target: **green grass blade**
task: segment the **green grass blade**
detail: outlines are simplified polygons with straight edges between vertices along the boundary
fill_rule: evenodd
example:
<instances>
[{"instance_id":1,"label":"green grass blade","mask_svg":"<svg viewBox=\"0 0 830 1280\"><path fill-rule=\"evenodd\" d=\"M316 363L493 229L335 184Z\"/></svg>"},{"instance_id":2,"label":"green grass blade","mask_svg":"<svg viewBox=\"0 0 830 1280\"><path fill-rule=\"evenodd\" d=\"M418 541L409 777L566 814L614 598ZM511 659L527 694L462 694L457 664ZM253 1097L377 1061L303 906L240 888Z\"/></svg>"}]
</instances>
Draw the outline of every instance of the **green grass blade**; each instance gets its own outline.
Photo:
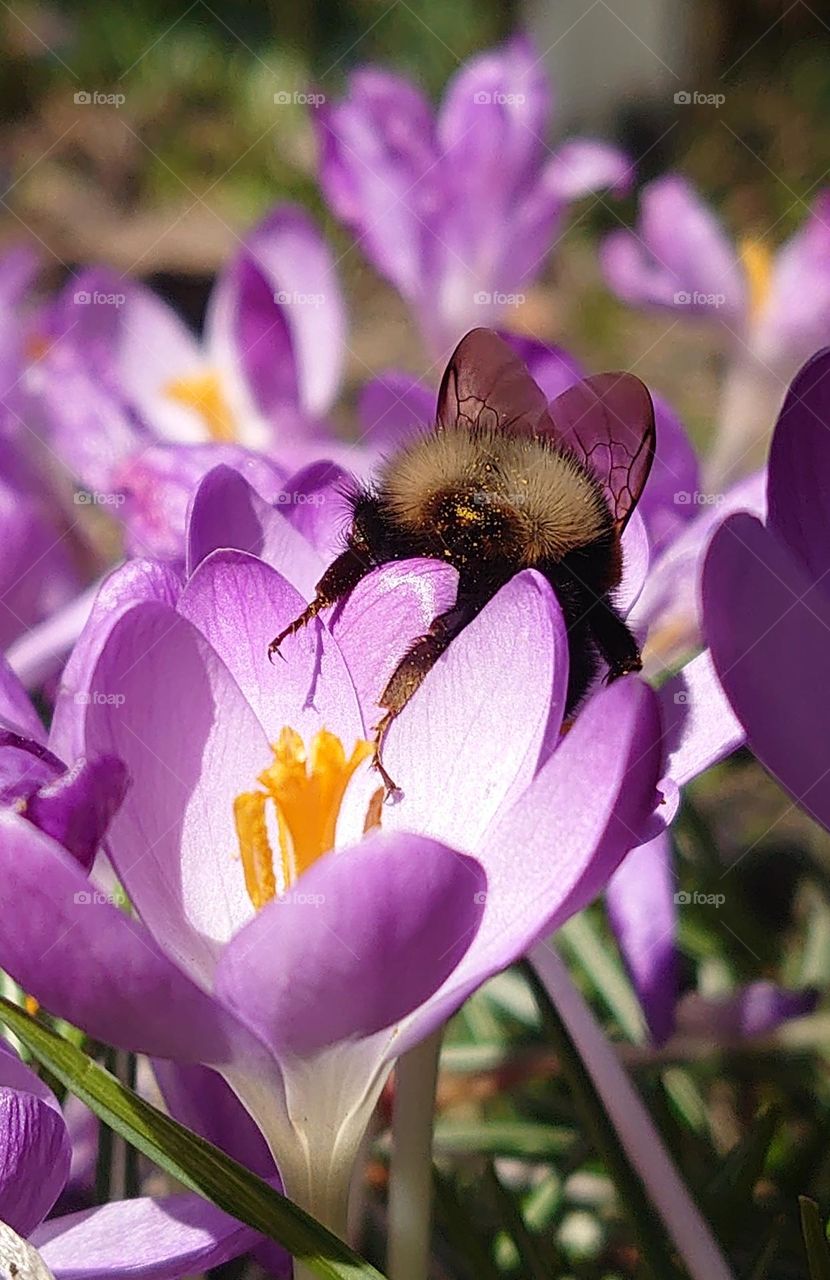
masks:
<instances>
[{"instance_id":1,"label":"green grass blade","mask_svg":"<svg viewBox=\"0 0 830 1280\"><path fill-rule=\"evenodd\" d=\"M184 1185L236 1218L278 1242L313 1273L327 1280L384 1280L380 1273L309 1215L232 1158L139 1097L80 1049L73 1045L5 999L0 999L0 1019L41 1063L107 1125Z\"/></svg>"}]
</instances>

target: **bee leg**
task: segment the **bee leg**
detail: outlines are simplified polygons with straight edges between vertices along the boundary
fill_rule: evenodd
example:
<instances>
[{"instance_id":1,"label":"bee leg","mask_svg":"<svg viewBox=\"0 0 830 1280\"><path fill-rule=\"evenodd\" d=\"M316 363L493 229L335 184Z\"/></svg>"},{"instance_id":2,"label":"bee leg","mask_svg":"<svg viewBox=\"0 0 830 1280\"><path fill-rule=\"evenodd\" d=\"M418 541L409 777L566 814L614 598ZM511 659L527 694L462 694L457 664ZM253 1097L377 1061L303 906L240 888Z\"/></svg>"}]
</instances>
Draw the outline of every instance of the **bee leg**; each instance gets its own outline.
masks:
<instances>
[{"instance_id":1,"label":"bee leg","mask_svg":"<svg viewBox=\"0 0 830 1280\"><path fill-rule=\"evenodd\" d=\"M642 662L638 641L607 597L601 597L591 608L588 618L591 634L596 645L609 668L605 683L610 683L623 675L642 670Z\"/></svg>"},{"instance_id":2,"label":"bee leg","mask_svg":"<svg viewBox=\"0 0 830 1280\"><path fill-rule=\"evenodd\" d=\"M478 610L471 606L457 606L432 620L428 633L414 642L395 669L378 701L385 714L375 728L375 751L374 764L384 783L387 798L399 791L382 763L383 741L392 723L418 689L431 668L449 645L451 641L467 624Z\"/></svg>"},{"instance_id":3,"label":"bee leg","mask_svg":"<svg viewBox=\"0 0 830 1280\"><path fill-rule=\"evenodd\" d=\"M400 790L395 783L384 766L382 760L382 748L385 735L397 713L389 709L372 731L375 733L373 766L380 775L384 787L385 799L389 799L400 794Z\"/></svg>"},{"instance_id":4,"label":"bee leg","mask_svg":"<svg viewBox=\"0 0 830 1280\"><path fill-rule=\"evenodd\" d=\"M271 641L268 648L269 659L273 661L274 655L279 654L280 647L284 640L304 627L322 610L335 604L347 594L375 566L366 558L350 547L333 561L317 584L314 598L298 616Z\"/></svg>"}]
</instances>

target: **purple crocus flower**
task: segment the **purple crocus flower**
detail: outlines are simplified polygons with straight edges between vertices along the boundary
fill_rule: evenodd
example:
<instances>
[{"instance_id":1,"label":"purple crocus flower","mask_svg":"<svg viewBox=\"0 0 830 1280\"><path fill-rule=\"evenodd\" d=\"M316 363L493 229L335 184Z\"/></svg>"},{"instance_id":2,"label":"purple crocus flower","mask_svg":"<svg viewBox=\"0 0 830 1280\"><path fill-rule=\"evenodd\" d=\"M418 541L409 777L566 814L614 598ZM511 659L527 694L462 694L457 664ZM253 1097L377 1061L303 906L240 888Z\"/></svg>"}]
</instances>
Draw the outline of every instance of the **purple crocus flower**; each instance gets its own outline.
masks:
<instances>
[{"instance_id":1,"label":"purple crocus flower","mask_svg":"<svg viewBox=\"0 0 830 1280\"><path fill-rule=\"evenodd\" d=\"M252 230L219 275L210 298L203 337L199 340L167 304L145 287L104 268L92 268L73 278L47 316L51 342L32 379L39 392L46 439L91 498L127 523L132 549L162 557L179 550L187 500L197 480L218 463L237 465L260 487L272 492L278 480L332 445L322 419L337 394L345 351L345 313L331 253L306 213L281 205ZM262 458L256 451L280 457L281 469Z\"/></svg>"},{"instance_id":2,"label":"purple crocus flower","mask_svg":"<svg viewBox=\"0 0 830 1280\"><path fill-rule=\"evenodd\" d=\"M631 179L630 163L616 148L595 140L571 139L553 152L546 143L553 99L540 57L529 39L519 36L466 62L449 82L436 116L424 94L404 77L372 66L353 72L345 99L315 112L321 151L320 182L329 204L359 240L365 255L410 304L433 351L441 353L471 327L495 324L538 278L569 204L589 193L610 188L616 195L628 189Z\"/></svg>"},{"instance_id":3,"label":"purple crocus flower","mask_svg":"<svg viewBox=\"0 0 830 1280\"><path fill-rule=\"evenodd\" d=\"M827 697L823 681L815 678L826 657L830 618L828 495L830 491L830 349L824 349L807 362L791 384L775 429L769 458L766 520L747 514L734 514L717 530L708 553L703 576L704 626L717 675L757 757L806 811L830 830L830 760L827 743Z\"/></svg>"},{"instance_id":4,"label":"purple crocus flower","mask_svg":"<svg viewBox=\"0 0 830 1280\"><path fill-rule=\"evenodd\" d=\"M796 369L826 338L830 320L830 191L822 191L815 199L801 227L774 253L763 236L733 244L713 210L685 178L670 174L653 181L642 191L639 222L634 229L609 233L602 247L601 260L606 280L619 297L633 305L706 318L719 326L730 361L724 387L709 472L713 482L735 477L753 465L772 425L768 407L777 401Z\"/></svg>"},{"instance_id":5,"label":"purple crocus flower","mask_svg":"<svg viewBox=\"0 0 830 1280\"><path fill-rule=\"evenodd\" d=\"M67 1127L56 1098L39 1077L21 1062L5 1041L0 1040L0 1263L16 1263L21 1274L52 1275L57 1280L112 1280L141 1274L142 1280L171 1280L207 1270L249 1251L261 1238L255 1233L191 1192L155 1199L144 1197L112 1203L45 1221L69 1178L71 1147Z\"/></svg>"},{"instance_id":6,"label":"purple crocus flower","mask_svg":"<svg viewBox=\"0 0 830 1280\"><path fill-rule=\"evenodd\" d=\"M387 566L366 579L330 621L294 638L277 670L265 658L272 629L295 615L302 598L274 569L250 554L219 549L200 562L177 597L170 577L158 579L156 594L102 622L104 641L87 649L89 699L84 709L86 750L123 758L132 783L110 831L111 858L141 921L98 901L75 903L86 882L81 869L61 858L49 838L6 815L0 895L25 892L32 909L3 933L0 962L45 1005L105 1040L176 1061L211 1065L225 1077L265 1134L289 1194L342 1232L348 1176L369 1114L393 1060L449 1016L473 989L595 896L624 853L652 823L661 753L654 695L633 677L595 695L565 738L558 736L567 685L567 649L561 615L548 585L531 572L511 582L453 644L389 734L386 759L405 792L401 804L380 809L364 742L379 689L408 644L454 590L454 574L433 562ZM207 531L191 528L191 538L209 542Z\"/></svg>"},{"instance_id":7,"label":"purple crocus flower","mask_svg":"<svg viewBox=\"0 0 830 1280\"><path fill-rule=\"evenodd\" d=\"M714 212L686 178L672 174L652 181L641 192L640 219L635 229L610 232L602 246L601 260L606 279L614 291L626 302L687 315L708 316L733 328L735 340L749 346L760 361L774 363L782 358L797 363L813 350L830 323L830 268L827 261L830 242L830 191L819 194L801 228L774 254L761 237L734 245Z\"/></svg>"}]
</instances>

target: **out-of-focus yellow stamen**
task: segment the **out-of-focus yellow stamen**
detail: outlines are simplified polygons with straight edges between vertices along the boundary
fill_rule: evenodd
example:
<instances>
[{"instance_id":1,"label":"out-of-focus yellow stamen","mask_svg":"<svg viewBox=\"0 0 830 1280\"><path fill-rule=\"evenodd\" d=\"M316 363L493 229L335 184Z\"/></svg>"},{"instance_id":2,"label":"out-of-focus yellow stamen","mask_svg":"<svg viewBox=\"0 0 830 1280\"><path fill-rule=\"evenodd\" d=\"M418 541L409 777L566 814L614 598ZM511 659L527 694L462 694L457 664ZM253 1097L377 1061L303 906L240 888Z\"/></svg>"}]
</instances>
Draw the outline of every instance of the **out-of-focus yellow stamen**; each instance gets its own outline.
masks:
<instances>
[{"instance_id":1,"label":"out-of-focus yellow stamen","mask_svg":"<svg viewBox=\"0 0 830 1280\"><path fill-rule=\"evenodd\" d=\"M308 752L300 735L292 728L284 728L277 743L273 746L274 760L257 779L263 790L239 794L234 803L234 815L247 891L255 908L259 910L279 892L289 888L319 857L333 848L337 821L348 782L359 765L374 754L373 743L359 739L348 759L339 738L324 729L315 734ZM274 865L274 857L267 830L267 800L273 801L277 822L280 859L279 884Z\"/></svg>"},{"instance_id":2,"label":"out-of-focus yellow stamen","mask_svg":"<svg viewBox=\"0 0 830 1280\"><path fill-rule=\"evenodd\" d=\"M212 439L221 442L233 441L235 437L233 416L223 394L218 374L212 370L172 380L165 388L166 394L172 399L200 413Z\"/></svg>"},{"instance_id":3,"label":"out-of-focus yellow stamen","mask_svg":"<svg viewBox=\"0 0 830 1280\"><path fill-rule=\"evenodd\" d=\"M758 239L747 237L740 244L740 254L749 288L749 304L751 315L757 318L766 303L770 292L773 263L773 256L768 246Z\"/></svg>"},{"instance_id":4,"label":"out-of-focus yellow stamen","mask_svg":"<svg viewBox=\"0 0 830 1280\"><path fill-rule=\"evenodd\" d=\"M35 1017L39 1011L41 1005L34 997L27 995L24 1000L24 1006L26 1011L31 1017Z\"/></svg>"},{"instance_id":5,"label":"out-of-focus yellow stamen","mask_svg":"<svg viewBox=\"0 0 830 1280\"><path fill-rule=\"evenodd\" d=\"M27 359L33 363L37 363L48 353L51 344L45 335L36 334L32 334L24 341L24 353Z\"/></svg>"}]
</instances>

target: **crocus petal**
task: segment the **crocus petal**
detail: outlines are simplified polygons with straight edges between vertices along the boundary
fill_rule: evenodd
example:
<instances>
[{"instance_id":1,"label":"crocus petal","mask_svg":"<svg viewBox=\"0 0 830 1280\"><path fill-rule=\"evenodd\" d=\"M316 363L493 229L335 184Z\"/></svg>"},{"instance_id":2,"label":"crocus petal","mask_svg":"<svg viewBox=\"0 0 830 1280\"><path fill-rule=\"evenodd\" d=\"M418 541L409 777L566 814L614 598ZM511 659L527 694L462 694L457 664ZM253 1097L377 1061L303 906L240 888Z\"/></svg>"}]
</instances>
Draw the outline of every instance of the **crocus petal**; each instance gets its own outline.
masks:
<instances>
[{"instance_id":1,"label":"crocus petal","mask_svg":"<svg viewBox=\"0 0 830 1280\"><path fill-rule=\"evenodd\" d=\"M664 774L678 786L684 785L727 756L745 741L745 730L732 710L715 673L710 652L704 650L664 683L658 692L661 711L665 755Z\"/></svg>"},{"instance_id":2,"label":"crocus petal","mask_svg":"<svg viewBox=\"0 0 830 1280\"><path fill-rule=\"evenodd\" d=\"M169 384L202 371L203 358L197 338L171 307L149 289L133 280L113 274L114 278L107 286L91 283L93 297L96 286L101 293L104 287L124 300L114 320L114 336L117 340L117 370L126 395L156 436L169 441L192 443L206 438L206 430L202 417L196 409L185 406L169 394Z\"/></svg>"},{"instance_id":3,"label":"crocus petal","mask_svg":"<svg viewBox=\"0 0 830 1280\"><path fill-rule=\"evenodd\" d=\"M125 763L132 785L110 828L111 858L132 902L162 948L196 981L209 988L217 954L226 940L254 913L246 891L233 818L235 797L254 788L258 775L272 758L267 737L230 673L194 625L164 605L144 603L127 612L112 629L92 678L98 697L86 707L85 738L88 755L113 754Z\"/></svg>"},{"instance_id":4,"label":"crocus petal","mask_svg":"<svg viewBox=\"0 0 830 1280\"><path fill-rule=\"evenodd\" d=\"M535 773L548 732L557 735L564 709L567 686L567 640L561 611L551 587L539 574L529 570L513 578L463 630L429 672L417 693L392 725L384 747L384 764L403 792L402 801L389 807L383 826L420 831L472 853L497 812L519 794ZM505 749L505 724L510 724L509 749Z\"/></svg>"},{"instance_id":5,"label":"crocus petal","mask_svg":"<svg viewBox=\"0 0 830 1280\"><path fill-rule=\"evenodd\" d=\"M124 612L140 601L155 600L172 605L176 604L181 588L181 577L173 568L148 560L133 560L113 570L101 584L85 625L64 669L58 691L49 742L53 751L64 761L73 761L84 753L82 709L91 698L91 679L98 656L109 632Z\"/></svg>"},{"instance_id":6,"label":"crocus petal","mask_svg":"<svg viewBox=\"0 0 830 1280\"><path fill-rule=\"evenodd\" d=\"M685 179L673 174L655 180L642 190L638 236L622 231L612 233L603 244L600 258L607 281L623 300L638 305L668 306L689 313L742 316L746 303L744 280L733 248L714 214Z\"/></svg>"},{"instance_id":7,"label":"crocus petal","mask_svg":"<svg viewBox=\"0 0 830 1280\"><path fill-rule=\"evenodd\" d=\"M83 630L89 617L100 586L99 580L17 639L6 651L9 664L25 686L30 689L42 687L58 670Z\"/></svg>"},{"instance_id":8,"label":"crocus petal","mask_svg":"<svg viewBox=\"0 0 830 1280\"><path fill-rule=\"evenodd\" d=\"M322 557L286 518L281 509L267 504L239 472L226 466L214 468L201 482L194 496L188 527L188 572L192 574L198 565L214 550L232 547L260 557L272 565L307 599L313 597L315 585L326 566Z\"/></svg>"},{"instance_id":9,"label":"crocus petal","mask_svg":"<svg viewBox=\"0 0 830 1280\"><path fill-rule=\"evenodd\" d=\"M827 438L830 425L830 348L826 348L812 357L792 381L778 419L770 451L768 471L768 528L780 537L816 582L826 578L830 567L830 521L827 497L830 492L830 445Z\"/></svg>"},{"instance_id":10,"label":"crocus petal","mask_svg":"<svg viewBox=\"0 0 830 1280\"><path fill-rule=\"evenodd\" d=\"M262 1237L251 1228L243 1225L195 1194L183 1194L157 1199L146 1197L111 1203L46 1222L31 1238L57 1280L175 1280L179 1277L202 1273L250 1250Z\"/></svg>"},{"instance_id":11,"label":"crocus petal","mask_svg":"<svg viewBox=\"0 0 830 1280\"><path fill-rule=\"evenodd\" d=\"M434 618L454 605L457 589L457 571L435 560L413 560L387 564L366 576L331 615L330 628L345 659L359 699L365 726L372 726L380 716L378 702L391 675L411 644L426 632Z\"/></svg>"},{"instance_id":12,"label":"crocus petal","mask_svg":"<svg viewBox=\"0 0 830 1280\"><path fill-rule=\"evenodd\" d=\"M562 960L549 945L541 944L534 949L532 962L565 1025L585 1068L591 1077L624 1148L673 1240L691 1280L733 1280L733 1276L716 1242L679 1175L655 1127L653 1120L621 1064L613 1045L607 1040L587 1004L573 983Z\"/></svg>"},{"instance_id":13,"label":"crocus petal","mask_svg":"<svg viewBox=\"0 0 830 1280\"><path fill-rule=\"evenodd\" d=\"M624 616L628 614L640 596L646 582L651 556L651 549L645 523L636 509L632 514L623 532L621 540L623 552L623 571L621 580L615 594L615 603Z\"/></svg>"},{"instance_id":14,"label":"crocus petal","mask_svg":"<svg viewBox=\"0 0 830 1280\"><path fill-rule=\"evenodd\" d=\"M48 837L18 815L0 811L0 908L5 924L0 936L0 965L47 1009L84 1029L95 1038L128 1049L189 1061L225 1063L233 1058L233 1047L245 1033L162 955L145 929L96 891L76 862ZM20 901L26 902L26 911L19 911Z\"/></svg>"},{"instance_id":15,"label":"crocus petal","mask_svg":"<svg viewBox=\"0 0 830 1280\"><path fill-rule=\"evenodd\" d=\"M47 372L56 374L54 410L61 415L59 382L62 368L74 365L79 376L78 391L84 381L88 387L86 399L90 409L89 438L73 447L87 447L93 467L96 451L102 460L116 458L136 428L129 423L137 417L141 427L155 437L179 442L196 441L205 437L204 423L198 412L179 403L167 393L170 382L201 371L203 363L198 341L171 307L144 285L108 269L96 266L81 273L70 282L61 297L63 333L47 360ZM123 415L111 421L100 415L107 402L100 394L104 389ZM66 445L73 448L69 435L70 422L65 410L58 420Z\"/></svg>"},{"instance_id":16,"label":"crocus petal","mask_svg":"<svg viewBox=\"0 0 830 1280\"><path fill-rule=\"evenodd\" d=\"M345 309L336 274L333 255L307 213L290 206L278 206L247 236L237 258L220 278L212 296L206 327L208 349L231 384L242 369L248 401L261 415L272 420L285 407L294 407L313 417L326 411L335 397L340 382L345 352ZM246 433L244 420L239 428L243 439Z\"/></svg>"},{"instance_id":17,"label":"crocus petal","mask_svg":"<svg viewBox=\"0 0 830 1280\"><path fill-rule=\"evenodd\" d=\"M217 969L217 991L278 1052L305 1055L345 1039L370 1035L394 1024L432 995L458 964L473 938L481 915L485 881L477 863L432 840L396 832L370 836L354 847L324 857L304 874L298 888L267 905L228 945Z\"/></svg>"},{"instance_id":18,"label":"crocus petal","mask_svg":"<svg viewBox=\"0 0 830 1280\"><path fill-rule=\"evenodd\" d=\"M23 812L38 788L45 787L54 782L64 771L64 766L46 746L34 739L23 737L11 730L0 729L0 805L13 807L16 811Z\"/></svg>"},{"instance_id":19,"label":"crocus petal","mask_svg":"<svg viewBox=\"0 0 830 1280\"><path fill-rule=\"evenodd\" d=\"M28 1235L49 1212L63 1188L69 1173L71 1145L58 1102L42 1081L4 1044L0 1048L0 1219L22 1235Z\"/></svg>"},{"instance_id":20,"label":"crocus petal","mask_svg":"<svg viewBox=\"0 0 830 1280\"><path fill-rule=\"evenodd\" d=\"M121 503L117 513L127 532L127 549L130 554L179 561L184 559L186 519L190 502L200 480L216 466L229 466L240 472L265 500L280 492L286 472L272 461L253 451L231 444L208 443L204 444L168 444L145 448L119 465L113 477Z\"/></svg>"},{"instance_id":21,"label":"crocus petal","mask_svg":"<svg viewBox=\"0 0 830 1280\"><path fill-rule=\"evenodd\" d=\"M830 768L827 763L827 727L830 715L828 685L814 677L824 666L830 629L830 599L788 549L756 519L741 513L730 518L714 535L704 569L703 592L705 629L717 675L757 757L801 805L821 823L830 827Z\"/></svg>"},{"instance_id":22,"label":"crocus petal","mask_svg":"<svg viewBox=\"0 0 830 1280\"><path fill-rule=\"evenodd\" d=\"M106 492L114 463L149 440L148 429L134 418L117 368L117 330L119 311L115 306L92 304L93 293L73 280L50 310L56 337L37 366L38 386L49 444L75 476L92 488ZM86 305L76 304L75 297L91 299ZM94 291L98 288L97 276L89 281Z\"/></svg>"},{"instance_id":23,"label":"crocus petal","mask_svg":"<svg viewBox=\"0 0 830 1280\"><path fill-rule=\"evenodd\" d=\"M4 727L41 743L45 741L46 733L42 723L20 680L5 657L0 654L0 721Z\"/></svg>"},{"instance_id":24,"label":"crocus petal","mask_svg":"<svg viewBox=\"0 0 830 1280\"><path fill-rule=\"evenodd\" d=\"M0 1037L0 1087L22 1091L33 1095L61 1115L61 1106L51 1089L38 1075L20 1059L8 1041Z\"/></svg>"},{"instance_id":25,"label":"crocus petal","mask_svg":"<svg viewBox=\"0 0 830 1280\"><path fill-rule=\"evenodd\" d=\"M642 592L628 621L635 631L648 633L643 655L646 671L662 675L700 646L700 579L705 555L713 530L734 511L748 511L761 515L766 510L766 473L762 470L740 481L725 492L700 495L705 501L696 504L698 512L666 547L652 564ZM691 500L695 495L683 494Z\"/></svg>"},{"instance_id":26,"label":"crocus petal","mask_svg":"<svg viewBox=\"0 0 830 1280\"><path fill-rule=\"evenodd\" d=\"M440 241L435 253L442 266L436 289L423 297L419 318L436 346L439 333L445 342L454 341L472 325L495 323L509 304L519 305L525 300L522 293L541 272L563 204L548 182L544 164L548 154L544 138L552 99L542 59L530 41L519 35L465 63L449 83L438 119L442 193L446 204L433 220Z\"/></svg>"},{"instance_id":27,"label":"crocus petal","mask_svg":"<svg viewBox=\"0 0 830 1280\"><path fill-rule=\"evenodd\" d=\"M309 464L286 479L276 499L287 519L327 562L343 549L345 536L351 522L352 513L347 496L350 485L350 474L335 462L328 460L320 460Z\"/></svg>"},{"instance_id":28,"label":"crocus petal","mask_svg":"<svg viewBox=\"0 0 830 1280\"><path fill-rule=\"evenodd\" d=\"M585 371L582 365L564 348L547 344L532 338L500 330L499 336L521 356L534 380L549 400L553 400L585 377Z\"/></svg>"},{"instance_id":29,"label":"crocus petal","mask_svg":"<svg viewBox=\"0 0 830 1280\"><path fill-rule=\"evenodd\" d=\"M579 714L572 728L515 805L494 823L476 854L486 872L488 883L484 916L476 938L450 980L404 1027L394 1041L395 1055L412 1045L447 1018L485 979L510 964L538 939L559 926L596 897L625 854L646 838L657 798L656 785L660 767L659 725L654 693L636 678L624 678L594 696ZM521 849L520 866L510 853Z\"/></svg>"},{"instance_id":30,"label":"crocus petal","mask_svg":"<svg viewBox=\"0 0 830 1280\"><path fill-rule=\"evenodd\" d=\"M168 1110L173 1117L217 1146L260 1176L273 1180L275 1176L275 1165L263 1135L237 1097L217 1072L201 1066L157 1059L153 1064L153 1071Z\"/></svg>"},{"instance_id":31,"label":"crocus petal","mask_svg":"<svg viewBox=\"0 0 830 1280\"><path fill-rule=\"evenodd\" d=\"M28 820L54 839L79 862L86 871L90 870L113 815L122 801L128 785L126 770L120 760L110 757L102 757L92 761L81 759L71 768L54 780L39 788L28 800L25 813Z\"/></svg>"},{"instance_id":32,"label":"crocus petal","mask_svg":"<svg viewBox=\"0 0 830 1280\"><path fill-rule=\"evenodd\" d=\"M675 900L676 881L672 866L671 840L664 831L651 841L631 851L624 859L608 883L606 901L609 917L654 1042L660 1046L673 1031L679 979L676 939L677 911Z\"/></svg>"},{"instance_id":33,"label":"crocus petal","mask_svg":"<svg viewBox=\"0 0 830 1280\"><path fill-rule=\"evenodd\" d=\"M61 514L61 504L55 492L50 490L43 472L34 467L26 450L12 433L0 433L0 630L0 648L6 649L21 634L73 598L81 584L72 553L72 522Z\"/></svg>"},{"instance_id":34,"label":"crocus petal","mask_svg":"<svg viewBox=\"0 0 830 1280\"><path fill-rule=\"evenodd\" d=\"M409 374L395 370L389 370L364 385L358 398L357 413L361 428L361 441L368 445L389 448L403 443L415 432L434 424L436 408L436 393Z\"/></svg>"},{"instance_id":35,"label":"crocus petal","mask_svg":"<svg viewBox=\"0 0 830 1280\"><path fill-rule=\"evenodd\" d=\"M763 362L785 361L787 365L804 358L826 340L830 322L830 191L825 188L816 199L805 222L776 254L767 297L751 338L752 348Z\"/></svg>"},{"instance_id":36,"label":"crocus petal","mask_svg":"<svg viewBox=\"0 0 830 1280\"><path fill-rule=\"evenodd\" d=\"M334 640L319 624L313 624L301 633L287 639L277 660L269 660L268 644L304 608L304 600L277 571L255 557L232 551L215 553L200 565L182 594L178 610L200 630L234 678L256 716L269 742L276 742L283 727L291 726L306 739L323 726L341 738L348 752L364 731L350 675ZM249 777L249 790L255 778Z\"/></svg>"},{"instance_id":37,"label":"crocus petal","mask_svg":"<svg viewBox=\"0 0 830 1280\"><path fill-rule=\"evenodd\" d=\"M653 556L667 545L696 514L698 510L695 500L700 491L700 470L697 457L678 417L671 408L661 397L653 395L656 425L656 450L651 472L637 508L647 527Z\"/></svg>"},{"instance_id":38,"label":"crocus petal","mask_svg":"<svg viewBox=\"0 0 830 1280\"><path fill-rule=\"evenodd\" d=\"M539 151L552 107L552 96L548 78L538 51L530 39L520 34L464 63L448 83L439 115L438 132L443 151L453 153L454 163L461 165L460 179L483 188L488 179L495 176L490 166L501 156L502 173L512 177L513 166L522 171Z\"/></svg>"},{"instance_id":39,"label":"crocus petal","mask_svg":"<svg viewBox=\"0 0 830 1280\"><path fill-rule=\"evenodd\" d=\"M596 139L569 139L558 147L548 166L546 182L563 204L570 203L594 192L609 189L614 196L621 196L630 192L634 179L634 167L624 152L610 144Z\"/></svg>"},{"instance_id":40,"label":"crocus petal","mask_svg":"<svg viewBox=\"0 0 830 1280\"><path fill-rule=\"evenodd\" d=\"M740 989L736 993L718 998L706 998L696 993L690 993L682 999L677 1012L680 1033L710 1040L720 1047L749 1038L768 1035L788 1020L808 1015L816 1008L819 994L814 990L790 991L768 981L758 981Z\"/></svg>"},{"instance_id":41,"label":"crocus petal","mask_svg":"<svg viewBox=\"0 0 830 1280\"><path fill-rule=\"evenodd\" d=\"M421 241L428 233L422 220L435 198L435 180L430 181L430 172L437 159L431 110L425 97L403 77L367 67L350 76L347 99L336 105L325 104L315 115L321 154L320 182L328 203L358 237L363 251L379 271L396 285L405 298L417 298L423 286L424 254Z\"/></svg>"}]
</instances>

